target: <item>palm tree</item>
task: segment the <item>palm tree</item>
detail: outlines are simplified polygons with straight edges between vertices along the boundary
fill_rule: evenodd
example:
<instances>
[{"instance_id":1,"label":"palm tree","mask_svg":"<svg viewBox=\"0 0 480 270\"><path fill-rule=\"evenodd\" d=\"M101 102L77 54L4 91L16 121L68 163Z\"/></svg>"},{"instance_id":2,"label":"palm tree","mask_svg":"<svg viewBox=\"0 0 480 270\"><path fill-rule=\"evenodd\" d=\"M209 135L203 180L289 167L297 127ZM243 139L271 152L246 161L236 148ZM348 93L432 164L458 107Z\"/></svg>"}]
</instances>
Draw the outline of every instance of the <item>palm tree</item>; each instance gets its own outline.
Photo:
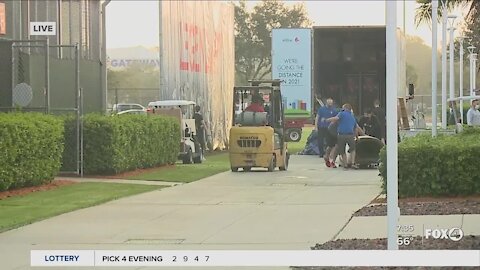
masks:
<instances>
[{"instance_id":1,"label":"palm tree","mask_svg":"<svg viewBox=\"0 0 480 270\"><path fill-rule=\"evenodd\" d=\"M469 11L466 17L468 22L474 21L480 11L480 1L476 0L439 0L438 15L439 20L442 16L443 8L444 3L447 7L447 10L451 10L458 7L469 7ZM415 23L417 26L423 23L431 24L431 16L432 10L431 12L432 7L431 0L416 0L419 5L416 11L415 18Z\"/></svg>"},{"instance_id":2,"label":"palm tree","mask_svg":"<svg viewBox=\"0 0 480 270\"><path fill-rule=\"evenodd\" d=\"M451 10L457 7L468 8L468 12L465 18L466 27L463 32L463 34L470 45L472 45L480 49L480 0L440 0L438 10L438 20L442 17L443 8L443 4L446 4L447 10ZM417 26L423 23L431 24L431 8L432 10L431 0L416 0L419 5L416 11L415 18L415 23ZM455 45L456 49L458 49L458 44ZM480 65L478 71L476 72L480 71ZM467 54L464 55L467 57Z\"/></svg>"}]
</instances>

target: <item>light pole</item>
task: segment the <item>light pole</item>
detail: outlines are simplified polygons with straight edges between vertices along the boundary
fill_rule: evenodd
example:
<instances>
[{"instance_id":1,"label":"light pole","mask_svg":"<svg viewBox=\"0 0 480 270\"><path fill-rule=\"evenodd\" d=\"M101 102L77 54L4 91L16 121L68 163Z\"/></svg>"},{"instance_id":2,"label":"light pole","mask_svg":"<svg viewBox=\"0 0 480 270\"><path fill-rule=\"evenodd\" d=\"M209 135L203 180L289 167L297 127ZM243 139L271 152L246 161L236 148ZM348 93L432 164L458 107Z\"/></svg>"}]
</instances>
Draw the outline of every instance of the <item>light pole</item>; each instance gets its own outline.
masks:
<instances>
[{"instance_id":1,"label":"light pole","mask_svg":"<svg viewBox=\"0 0 480 270\"><path fill-rule=\"evenodd\" d=\"M438 0L433 0L432 3L432 75L431 73L432 81L432 138L437 136L437 80L437 58L438 54L437 49L437 33L438 35L437 26L437 20Z\"/></svg>"},{"instance_id":2,"label":"light pole","mask_svg":"<svg viewBox=\"0 0 480 270\"><path fill-rule=\"evenodd\" d=\"M397 236L397 228L399 215L398 202L398 142L397 138L398 134L397 113L397 85L398 67L396 26L397 24L397 1L386 1L386 62L387 70L386 75L387 89L386 94L387 122L387 180L387 212L388 250L398 250Z\"/></svg>"},{"instance_id":3,"label":"light pole","mask_svg":"<svg viewBox=\"0 0 480 270\"><path fill-rule=\"evenodd\" d=\"M450 60L450 66L449 70L450 74L450 79L449 83L450 87L449 92L449 98L452 99L454 98L455 84L454 62L454 49L455 51L454 44L454 30L455 32L454 22L457 16L453 15L449 15L447 18L449 19L450 23L449 34L450 32L450 42L449 46ZM456 108L451 108L454 109Z\"/></svg>"},{"instance_id":4,"label":"light pole","mask_svg":"<svg viewBox=\"0 0 480 270\"><path fill-rule=\"evenodd\" d=\"M477 58L478 54L476 53L475 53L472 55L473 61L472 75L473 87L472 89L473 95L476 95L475 91L476 89L476 72L477 64L476 66Z\"/></svg>"},{"instance_id":5,"label":"light pole","mask_svg":"<svg viewBox=\"0 0 480 270\"><path fill-rule=\"evenodd\" d=\"M442 108L442 129L446 129L447 125L446 126L447 120L446 108L447 98L446 88L447 76L447 54L446 45L447 47L446 36L447 27L448 13L447 8L445 3L443 3L442 20Z\"/></svg>"},{"instance_id":6,"label":"light pole","mask_svg":"<svg viewBox=\"0 0 480 270\"><path fill-rule=\"evenodd\" d=\"M475 50L475 46L470 46L466 48L469 50L469 55L470 69L469 67L470 75L470 96L474 96L474 83L473 76L474 78L473 63L473 55Z\"/></svg>"},{"instance_id":7,"label":"light pole","mask_svg":"<svg viewBox=\"0 0 480 270\"><path fill-rule=\"evenodd\" d=\"M459 61L459 89L460 87L459 97L462 98L463 96L463 61L464 53L463 42L465 37L461 36L458 38L460 44ZM464 120L463 115L463 99L460 99L460 116L461 122L463 125Z\"/></svg>"}]
</instances>

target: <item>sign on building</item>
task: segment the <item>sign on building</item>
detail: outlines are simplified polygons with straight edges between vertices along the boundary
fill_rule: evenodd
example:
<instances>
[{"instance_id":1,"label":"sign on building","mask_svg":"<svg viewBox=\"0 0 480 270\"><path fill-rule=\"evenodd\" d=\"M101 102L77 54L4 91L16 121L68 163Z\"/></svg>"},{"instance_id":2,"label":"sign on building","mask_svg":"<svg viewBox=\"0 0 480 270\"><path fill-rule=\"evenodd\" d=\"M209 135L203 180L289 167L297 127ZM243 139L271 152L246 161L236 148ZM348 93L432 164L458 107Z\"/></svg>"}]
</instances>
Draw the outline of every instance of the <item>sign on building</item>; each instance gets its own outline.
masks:
<instances>
[{"instance_id":1,"label":"sign on building","mask_svg":"<svg viewBox=\"0 0 480 270\"><path fill-rule=\"evenodd\" d=\"M56 35L56 22L30 22L30 35Z\"/></svg>"},{"instance_id":2,"label":"sign on building","mask_svg":"<svg viewBox=\"0 0 480 270\"><path fill-rule=\"evenodd\" d=\"M298 109L310 111L311 106L311 29L272 29L272 75L273 79L285 80L282 86L282 94L286 100L287 109Z\"/></svg>"}]
</instances>

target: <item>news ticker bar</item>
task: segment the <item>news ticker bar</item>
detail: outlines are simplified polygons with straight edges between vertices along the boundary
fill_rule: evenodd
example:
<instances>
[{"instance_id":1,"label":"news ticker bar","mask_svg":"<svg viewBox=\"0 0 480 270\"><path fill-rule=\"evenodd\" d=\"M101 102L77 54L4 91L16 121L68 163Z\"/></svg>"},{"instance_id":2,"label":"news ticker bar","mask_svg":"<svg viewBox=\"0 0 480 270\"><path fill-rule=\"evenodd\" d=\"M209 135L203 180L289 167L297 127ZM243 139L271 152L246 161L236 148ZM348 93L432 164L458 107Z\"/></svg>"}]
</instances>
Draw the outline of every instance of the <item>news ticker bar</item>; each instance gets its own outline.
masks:
<instances>
[{"instance_id":1,"label":"news ticker bar","mask_svg":"<svg viewBox=\"0 0 480 270\"><path fill-rule=\"evenodd\" d=\"M259 250L255 251L235 250L196 250L192 251L184 250L31 250L31 266L59 266L64 267L75 266L128 267L191 266L433 266L458 266L471 267L480 266L480 250L402 250L398 251L380 250L339 250L273 251Z\"/></svg>"}]
</instances>

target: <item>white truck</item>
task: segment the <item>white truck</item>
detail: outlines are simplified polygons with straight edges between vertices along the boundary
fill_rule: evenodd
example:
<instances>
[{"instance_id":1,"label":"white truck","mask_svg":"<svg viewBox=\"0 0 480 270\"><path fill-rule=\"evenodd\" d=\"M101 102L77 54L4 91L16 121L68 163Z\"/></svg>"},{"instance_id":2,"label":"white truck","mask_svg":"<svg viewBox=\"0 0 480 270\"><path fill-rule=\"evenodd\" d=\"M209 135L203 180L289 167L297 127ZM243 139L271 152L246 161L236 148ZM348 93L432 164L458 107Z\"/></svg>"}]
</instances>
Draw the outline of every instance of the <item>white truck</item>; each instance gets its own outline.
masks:
<instances>
[{"instance_id":1,"label":"white truck","mask_svg":"<svg viewBox=\"0 0 480 270\"><path fill-rule=\"evenodd\" d=\"M297 114L299 110L308 111L313 115L319 104L316 100L332 97L337 105L350 102L356 115L361 115L367 109L373 107L374 99L379 99L382 107L385 108L386 91L386 26L316 26L312 28L297 29L289 28L272 29L272 78L285 80L283 86L282 84L286 116L291 111ZM407 91L405 53L405 43L403 33L398 29L397 39L399 44L398 49L399 60L398 67L399 77L398 97L407 97Z\"/></svg>"}]
</instances>

